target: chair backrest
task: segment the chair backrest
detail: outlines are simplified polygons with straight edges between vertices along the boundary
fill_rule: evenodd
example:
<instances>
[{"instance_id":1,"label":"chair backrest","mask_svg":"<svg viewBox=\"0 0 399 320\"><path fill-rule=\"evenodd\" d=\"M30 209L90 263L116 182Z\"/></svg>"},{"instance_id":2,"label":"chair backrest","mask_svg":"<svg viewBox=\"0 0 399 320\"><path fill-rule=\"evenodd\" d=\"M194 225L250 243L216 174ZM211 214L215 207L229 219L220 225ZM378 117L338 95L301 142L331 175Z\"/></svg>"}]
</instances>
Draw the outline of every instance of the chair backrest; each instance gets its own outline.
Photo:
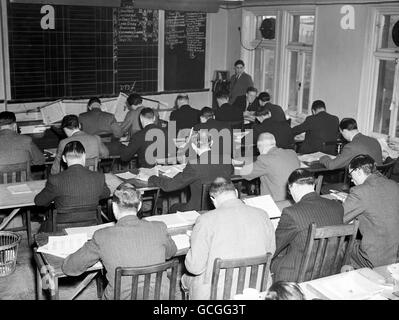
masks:
<instances>
[{"instance_id":1,"label":"chair backrest","mask_svg":"<svg viewBox=\"0 0 399 320\"><path fill-rule=\"evenodd\" d=\"M394 166L397 160L395 160L397 159L393 160L388 163L377 166L376 167L377 170L382 174L389 179L391 178Z\"/></svg>"},{"instance_id":2,"label":"chair backrest","mask_svg":"<svg viewBox=\"0 0 399 320\"><path fill-rule=\"evenodd\" d=\"M351 254L358 229L359 223L356 219L352 224L328 226L317 228L315 223L310 224L309 226L305 249L302 259L298 275L297 282L302 282L339 273L342 266L349 263L350 254Z\"/></svg>"},{"instance_id":3,"label":"chair backrest","mask_svg":"<svg viewBox=\"0 0 399 320\"><path fill-rule=\"evenodd\" d=\"M244 288L247 269L250 266L249 288L255 288L258 280L258 273L261 266L263 267L261 278L261 284L260 291L266 291L268 282L270 266L272 255L270 252L265 255L254 257L234 259L224 259L218 258L214 260L213 271L211 283L211 287L210 300L217 300L218 287L220 274L221 269L225 269L225 277L223 285L223 300L231 299L232 295L233 277L234 269L238 268L237 287L235 294L242 294Z\"/></svg>"},{"instance_id":4,"label":"chair backrest","mask_svg":"<svg viewBox=\"0 0 399 320\"><path fill-rule=\"evenodd\" d=\"M101 212L101 206L99 205L96 207L79 207L75 209L69 209L66 211L62 211L55 209L52 204L49 210L49 220L51 224L51 232L59 231L66 228L79 227L90 226L100 224L102 223Z\"/></svg>"},{"instance_id":5,"label":"chair backrest","mask_svg":"<svg viewBox=\"0 0 399 320\"><path fill-rule=\"evenodd\" d=\"M132 277L131 300L136 300L138 291L139 281L138 282L140 276L144 276L143 299L148 301L150 298L151 275L156 274L154 294L154 300L160 300L161 296L161 288L163 272L171 269L169 292L169 300L174 300L175 298L177 277L177 271L179 263L177 258L163 263L142 267L116 267L115 272L114 300L120 300L121 296L121 289L122 277L127 276Z\"/></svg>"},{"instance_id":6,"label":"chair backrest","mask_svg":"<svg viewBox=\"0 0 399 320\"><path fill-rule=\"evenodd\" d=\"M30 162L24 162L22 163L13 164L5 165L0 165L0 184L14 183L23 182L31 180Z\"/></svg>"}]
</instances>

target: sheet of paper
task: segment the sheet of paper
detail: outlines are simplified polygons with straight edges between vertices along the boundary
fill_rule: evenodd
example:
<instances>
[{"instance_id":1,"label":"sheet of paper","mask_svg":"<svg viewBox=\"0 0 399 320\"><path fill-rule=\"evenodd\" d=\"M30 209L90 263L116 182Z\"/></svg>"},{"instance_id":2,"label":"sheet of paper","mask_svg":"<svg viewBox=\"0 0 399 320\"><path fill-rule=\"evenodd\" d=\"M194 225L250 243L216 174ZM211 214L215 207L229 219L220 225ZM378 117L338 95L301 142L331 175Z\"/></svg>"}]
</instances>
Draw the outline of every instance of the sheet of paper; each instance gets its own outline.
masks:
<instances>
[{"instance_id":1,"label":"sheet of paper","mask_svg":"<svg viewBox=\"0 0 399 320\"><path fill-rule=\"evenodd\" d=\"M108 227L114 226L115 224L114 222L110 222L108 223L92 226L84 227L66 228L65 231L66 231L68 235L77 234L85 234L87 235L87 239L91 239L92 238L95 231Z\"/></svg>"},{"instance_id":2,"label":"sheet of paper","mask_svg":"<svg viewBox=\"0 0 399 320\"><path fill-rule=\"evenodd\" d=\"M128 97L126 94L121 92L119 95L117 100L116 101L115 110L114 112L117 122L123 122L124 118L128 111L125 107L126 101Z\"/></svg>"},{"instance_id":3,"label":"sheet of paper","mask_svg":"<svg viewBox=\"0 0 399 320\"><path fill-rule=\"evenodd\" d=\"M128 171L127 172L119 173L115 174L115 176L119 177L119 178L127 180L129 179L136 178L137 176L137 175L132 173Z\"/></svg>"},{"instance_id":4,"label":"sheet of paper","mask_svg":"<svg viewBox=\"0 0 399 320\"><path fill-rule=\"evenodd\" d=\"M172 240L175 242L177 249L177 250L186 249L190 247L190 237L186 234L178 234L180 235L175 235L171 236Z\"/></svg>"},{"instance_id":5,"label":"sheet of paper","mask_svg":"<svg viewBox=\"0 0 399 320\"><path fill-rule=\"evenodd\" d=\"M316 152L314 153L301 155L299 156L298 157L301 162L310 162L319 161L319 159L323 156L328 156L332 159L336 158L335 157L335 156L327 154L320 152Z\"/></svg>"},{"instance_id":6,"label":"sheet of paper","mask_svg":"<svg viewBox=\"0 0 399 320\"><path fill-rule=\"evenodd\" d=\"M270 218L280 217L281 216L281 212L277 206L273 199L270 195L262 195L262 196L247 198L243 200L246 204L254 207L259 208L267 212Z\"/></svg>"},{"instance_id":7,"label":"sheet of paper","mask_svg":"<svg viewBox=\"0 0 399 320\"><path fill-rule=\"evenodd\" d=\"M62 120L65 115L64 107L61 101L57 101L55 102L50 104L46 106L40 108L44 124L51 124Z\"/></svg>"},{"instance_id":8,"label":"sheet of paper","mask_svg":"<svg viewBox=\"0 0 399 320\"><path fill-rule=\"evenodd\" d=\"M16 185L11 185L6 188L12 193L10 194L16 194L31 193L32 191L27 184L20 184Z\"/></svg>"},{"instance_id":9,"label":"sheet of paper","mask_svg":"<svg viewBox=\"0 0 399 320\"><path fill-rule=\"evenodd\" d=\"M194 225L197 219L200 215L197 211L193 210L191 211L187 211L181 212L177 211L177 215L178 215L183 218L189 223Z\"/></svg>"},{"instance_id":10,"label":"sheet of paper","mask_svg":"<svg viewBox=\"0 0 399 320\"><path fill-rule=\"evenodd\" d=\"M63 236L49 236L47 245L38 248L37 252L41 252L64 258L80 249L84 245L88 239L86 233L81 233L79 234L75 234Z\"/></svg>"},{"instance_id":11,"label":"sheet of paper","mask_svg":"<svg viewBox=\"0 0 399 320\"><path fill-rule=\"evenodd\" d=\"M105 99L102 100L101 109L106 112L108 112L114 114L115 114L117 103L117 97L113 98L109 98Z\"/></svg>"},{"instance_id":12,"label":"sheet of paper","mask_svg":"<svg viewBox=\"0 0 399 320\"><path fill-rule=\"evenodd\" d=\"M72 114L79 115L79 114L87 111L87 100L63 100L62 103L64 110L65 114L70 115L68 114Z\"/></svg>"},{"instance_id":13,"label":"sheet of paper","mask_svg":"<svg viewBox=\"0 0 399 320\"><path fill-rule=\"evenodd\" d=\"M164 215L156 215L144 218L148 221L160 221L165 223L168 228L175 228L179 227L188 226L192 224L177 214L168 214Z\"/></svg>"}]
</instances>

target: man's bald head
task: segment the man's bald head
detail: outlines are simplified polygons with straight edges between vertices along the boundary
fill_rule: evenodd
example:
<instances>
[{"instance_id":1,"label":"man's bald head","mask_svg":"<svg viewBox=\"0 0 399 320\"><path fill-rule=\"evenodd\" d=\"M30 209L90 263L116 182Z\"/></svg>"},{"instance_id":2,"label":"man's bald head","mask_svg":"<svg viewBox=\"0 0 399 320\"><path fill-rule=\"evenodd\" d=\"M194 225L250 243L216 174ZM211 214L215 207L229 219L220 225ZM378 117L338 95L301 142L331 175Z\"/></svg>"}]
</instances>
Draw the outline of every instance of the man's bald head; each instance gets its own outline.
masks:
<instances>
[{"instance_id":1,"label":"man's bald head","mask_svg":"<svg viewBox=\"0 0 399 320\"><path fill-rule=\"evenodd\" d=\"M276 146L276 141L274 135L266 132L259 135L257 143L257 146L259 150L260 154L265 154L272 148Z\"/></svg>"}]
</instances>

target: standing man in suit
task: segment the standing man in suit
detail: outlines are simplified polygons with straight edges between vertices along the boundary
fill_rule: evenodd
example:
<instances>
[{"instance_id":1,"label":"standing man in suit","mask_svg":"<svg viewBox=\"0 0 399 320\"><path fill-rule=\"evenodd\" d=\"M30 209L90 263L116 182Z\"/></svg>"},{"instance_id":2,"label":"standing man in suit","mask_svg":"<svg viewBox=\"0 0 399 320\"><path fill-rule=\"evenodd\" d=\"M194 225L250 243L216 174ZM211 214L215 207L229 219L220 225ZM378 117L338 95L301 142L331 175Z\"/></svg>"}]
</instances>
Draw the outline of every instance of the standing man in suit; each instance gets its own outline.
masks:
<instances>
[{"instance_id":1,"label":"standing man in suit","mask_svg":"<svg viewBox=\"0 0 399 320\"><path fill-rule=\"evenodd\" d=\"M269 109L265 106L259 106L258 110L256 111L255 115L259 123L255 124L253 128L254 143L256 143L260 134L266 132L272 133L276 140L276 145L278 148L289 149L294 149L295 145L294 136L292 133L292 130L287 120L281 121L275 121L271 120L271 113Z\"/></svg>"},{"instance_id":2,"label":"standing man in suit","mask_svg":"<svg viewBox=\"0 0 399 320\"><path fill-rule=\"evenodd\" d=\"M196 221L191 237L191 245L185 260L186 269L191 274L184 274L181 281L183 289L189 291L190 298L194 300L210 298L211 281L214 261L216 258L229 259L251 257L273 253L275 249L275 239L274 228L266 211L246 205L237 197L237 191L232 182L223 178L218 178L211 184L209 195L216 209L203 214ZM218 295L218 300L223 292L219 284Z\"/></svg>"},{"instance_id":3,"label":"standing man in suit","mask_svg":"<svg viewBox=\"0 0 399 320\"><path fill-rule=\"evenodd\" d=\"M399 251L399 186L395 181L388 179L376 170L376 165L374 159L367 155L358 155L349 163L349 172L356 187L352 187L348 196L344 202L344 223L348 223L357 218L359 221L359 229L362 236L361 240L356 242L352 254L352 265L356 268L361 268L365 267L372 268L397 262Z\"/></svg>"},{"instance_id":4,"label":"standing man in suit","mask_svg":"<svg viewBox=\"0 0 399 320\"><path fill-rule=\"evenodd\" d=\"M177 250L176 245L169 235L165 224L157 221L151 222L137 218L137 213L140 209L142 204L141 194L131 185L127 183L122 183L114 192L112 204L114 215L117 221L116 225L98 230L93 235L92 239L85 243L83 247L74 253L68 256L64 261L62 267L63 272L68 275L77 276L81 274L97 262L101 261L105 268L108 284L104 292L103 299L109 300L114 298L115 269L120 266L125 267L140 267L163 263L174 256ZM121 291L121 299L129 299L131 291L131 281L126 281L122 280ZM162 285L161 294L161 299L167 298L167 288ZM166 276L162 277L165 281Z\"/></svg>"},{"instance_id":5,"label":"standing man in suit","mask_svg":"<svg viewBox=\"0 0 399 320\"><path fill-rule=\"evenodd\" d=\"M223 157L216 157L217 163L214 162L215 157L212 157L211 148L213 143L210 136L207 132L202 131L197 135L193 136L193 142L191 146L197 155L196 158L190 157L190 159L183 171L179 173L173 178L153 176L149 177L148 185L160 187L165 192L180 190L190 185L190 200L186 203L179 203L172 206L169 211L172 213L178 211L201 210L201 203L202 185L212 182L217 177L224 177L229 180L233 172L233 166L229 163L223 163Z\"/></svg>"},{"instance_id":6,"label":"standing man in suit","mask_svg":"<svg viewBox=\"0 0 399 320\"><path fill-rule=\"evenodd\" d=\"M215 114L215 119L218 121L233 123L237 123L237 127L241 127L241 126L243 122L243 114L241 110L236 106L228 103L228 93L224 91L221 91L216 93L216 97L217 101L219 107L216 109Z\"/></svg>"},{"instance_id":7,"label":"standing man in suit","mask_svg":"<svg viewBox=\"0 0 399 320\"><path fill-rule=\"evenodd\" d=\"M274 275L274 282L281 281L297 281L298 274L305 248L309 225L316 222L317 227L336 225L342 224L344 210L342 204L338 201L326 199L319 196L314 190L315 179L312 173L305 169L297 169L291 173L288 179L288 184L290 192L295 202L294 205L284 208L276 230L276 249L271 266L271 271ZM310 261L314 260L315 251L313 252Z\"/></svg>"},{"instance_id":8,"label":"standing man in suit","mask_svg":"<svg viewBox=\"0 0 399 320\"><path fill-rule=\"evenodd\" d=\"M120 151L124 146L119 142L119 138L123 136L122 130L116 120L114 115L110 113L101 110L101 101L98 97L94 97L89 100L88 105L88 111L79 115L79 121L81 124L81 129L85 132L92 135L110 135L110 137L105 137L101 139L105 144L109 150L110 155L119 155Z\"/></svg>"},{"instance_id":9,"label":"standing man in suit","mask_svg":"<svg viewBox=\"0 0 399 320\"><path fill-rule=\"evenodd\" d=\"M360 154L365 154L371 156L376 161L377 165L382 165L382 150L378 141L371 137L361 134L358 130L356 120L352 118L343 118L339 125L340 131L342 135L349 143L344 146L340 154L334 159L332 159L328 156L324 156L320 158L320 162L328 169L331 170L346 167L354 157Z\"/></svg>"},{"instance_id":10,"label":"standing man in suit","mask_svg":"<svg viewBox=\"0 0 399 320\"><path fill-rule=\"evenodd\" d=\"M104 158L108 157L109 153L108 149L101 141L100 137L96 135L91 135L81 131L77 115L66 115L62 121L61 126L67 137L66 139L61 140L58 146L56 154L51 170L51 174L58 174L61 170L61 162L64 149L65 145L72 141L80 141L85 149L86 159L98 158Z\"/></svg>"},{"instance_id":11,"label":"standing man in suit","mask_svg":"<svg viewBox=\"0 0 399 320\"><path fill-rule=\"evenodd\" d=\"M127 147L120 154L122 161L130 161L137 153L138 157L138 167L150 168L155 166L157 158L166 158L168 155L167 150L168 136L166 130L157 125L154 110L147 107L142 109L140 115L140 119L143 129L135 133L131 138ZM151 149L153 146L156 142L155 148ZM148 150L152 151L154 152L149 152Z\"/></svg>"},{"instance_id":12,"label":"standing man in suit","mask_svg":"<svg viewBox=\"0 0 399 320\"><path fill-rule=\"evenodd\" d=\"M285 121L286 117L284 112L281 106L273 104L269 101L271 100L269 93L265 92L261 92L258 96L257 100L260 106L265 106L270 110L271 114L271 120L276 121Z\"/></svg>"},{"instance_id":13,"label":"standing man in suit","mask_svg":"<svg viewBox=\"0 0 399 320\"><path fill-rule=\"evenodd\" d=\"M5 111L0 113L0 165L4 165L22 163L28 162L32 165L43 165L45 161L44 155L34 143L30 136L22 135L19 134L15 115L13 112Z\"/></svg>"},{"instance_id":14,"label":"standing man in suit","mask_svg":"<svg viewBox=\"0 0 399 320\"><path fill-rule=\"evenodd\" d=\"M256 99L257 95L257 89L253 87L248 87L245 95L238 96L235 100L233 104L234 105L243 113L252 112L256 111L259 105L259 101Z\"/></svg>"},{"instance_id":15,"label":"standing man in suit","mask_svg":"<svg viewBox=\"0 0 399 320\"><path fill-rule=\"evenodd\" d=\"M257 146L260 154L254 163L246 165L239 170L240 175L247 180L252 180L260 176L261 186L261 195L265 195L269 194L273 197L274 201L278 201L285 200L287 197L286 191L287 187L287 181L290 174L296 169L300 167L300 162L294 150L282 149L276 147L276 141L274 137L271 133L263 133L258 137Z\"/></svg>"},{"instance_id":16,"label":"standing man in suit","mask_svg":"<svg viewBox=\"0 0 399 320\"><path fill-rule=\"evenodd\" d=\"M55 175L50 175L43 190L35 197L34 201L37 206L42 206L47 207L54 201L56 209L63 214L58 214L57 220L64 223L80 221L82 217L80 217L76 210L83 207L90 211L93 224L97 224L97 219L95 213L99 200L108 197L110 192L105 183L105 177L103 173L91 171L85 167L86 153L82 143L78 141L71 141L65 145L62 157L68 166L67 170Z\"/></svg>"},{"instance_id":17,"label":"standing man in suit","mask_svg":"<svg viewBox=\"0 0 399 320\"><path fill-rule=\"evenodd\" d=\"M326 107L324 102L320 100L317 100L312 103L312 115L307 117L303 123L297 126L292 129L294 136L304 132L306 132L305 138L298 151L299 153L304 154L313 153L318 151L334 155L336 155L336 150L335 145L329 146L324 146L323 143L328 142L336 141L339 134L339 118L326 112Z\"/></svg>"},{"instance_id":18,"label":"standing man in suit","mask_svg":"<svg viewBox=\"0 0 399 320\"><path fill-rule=\"evenodd\" d=\"M195 125L199 123L200 111L191 107L189 104L189 99L188 95L177 95L176 102L178 109L171 112L170 117L170 121L176 121L176 129L178 133L182 129L190 129Z\"/></svg>"},{"instance_id":19,"label":"standing man in suit","mask_svg":"<svg viewBox=\"0 0 399 320\"><path fill-rule=\"evenodd\" d=\"M230 91L229 102L232 103L235 101L238 96L245 95L246 91L248 87L252 87L254 86L253 81L250 75L245 72L244 73L245 66L244 62L241 60L237 60L234 64L234 66L235 74L231 77L230 82Z\"/></svg>"}]
</instances>

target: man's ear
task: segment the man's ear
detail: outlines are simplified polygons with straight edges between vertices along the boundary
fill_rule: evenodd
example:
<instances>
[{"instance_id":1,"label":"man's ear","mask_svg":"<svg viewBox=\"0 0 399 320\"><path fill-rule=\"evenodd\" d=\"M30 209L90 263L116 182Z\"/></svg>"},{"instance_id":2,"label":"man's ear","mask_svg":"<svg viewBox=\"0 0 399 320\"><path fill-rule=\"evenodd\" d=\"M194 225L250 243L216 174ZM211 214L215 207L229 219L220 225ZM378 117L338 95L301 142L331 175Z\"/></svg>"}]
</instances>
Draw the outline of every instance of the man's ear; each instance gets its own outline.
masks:
<instances>
[{"instance_id":1,"label":"man's ear","mask_svg":"<svg viewBox=\"0 0 399 320\"><path fill-rule=\"evenodd\" d=\"M138 206L137 208L137 212L139 212L142 206L142 201L141 201Z\"/></svg>"},{"instance_id":2,"label":"man's ear","mask_svg":"<svg viewBox=\"0 0 399 320\"><path fill-rule=\"evenodd\" d=\"M67 163L65 155L62 155L62 160L66 163Z\"/></svg>"},{"instance_id":3,"label":"man's ear","mask_svg":"<svg viewBox=\"0 0 399 320\"><path fill-rule=\"evenodd\" d=\"M236 188L235 191L237 198L239 198L238 191Z\"/></svg>"}]
</instances>

